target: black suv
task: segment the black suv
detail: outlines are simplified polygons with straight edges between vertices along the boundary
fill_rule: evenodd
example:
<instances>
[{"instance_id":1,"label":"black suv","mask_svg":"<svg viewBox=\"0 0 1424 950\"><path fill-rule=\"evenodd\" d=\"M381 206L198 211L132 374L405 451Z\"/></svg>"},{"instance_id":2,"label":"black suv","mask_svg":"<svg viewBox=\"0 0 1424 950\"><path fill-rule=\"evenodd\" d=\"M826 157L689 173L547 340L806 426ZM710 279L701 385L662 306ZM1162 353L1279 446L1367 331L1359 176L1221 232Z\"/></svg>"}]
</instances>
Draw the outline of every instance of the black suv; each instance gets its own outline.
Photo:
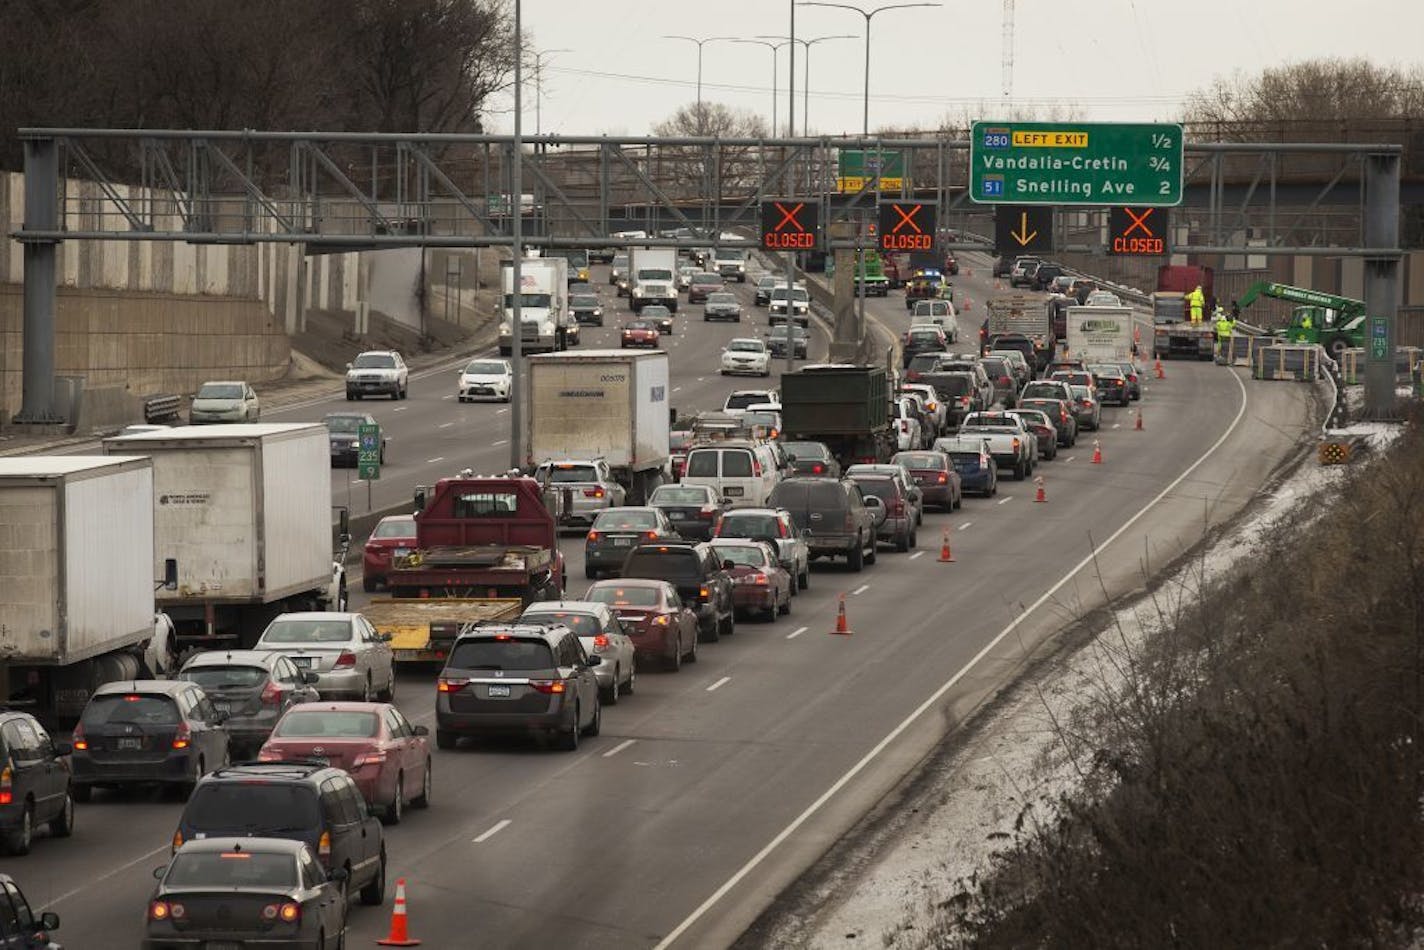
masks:
<instances>
[{"instance_id":1,"label":"black suv","mask_svg":"<svg viewBox=\"0 0 1424 950\"><path fill-rule=\"evenodd\" d=\"M345 868L347 888L359 888L361 903L373 906L385 901L387 861L381 822L370 814L355 781L343 770L313 759L240 764L219 769L202 778L183 811L172 845L174 850L197 837L273 837L306 842L328 873Z\"/></svg>"},{"instance_id":2,"label":"black suv","mask_svg":"<svg viewBox=\"0 0 1424 950\"><path fill-rule=\"evenodd\" d=\"M699 624L699 639L705 642L716 642L721 636L734 634L735 630L732 578L722 567L720 560L707 543L659 541L640 545L632 549L625 562L622 577L662 580L674 585L685 604L697 613Z\"/></svg>"},{"instance_id":3,"label":"black suv","mask_svg":"<svg viewBox=\"0 0 1424 950\"><path fill-rule=\"evenodd\" d=\"M461 629L437 681L436 738L438 749L454 749L460 736L527 734L556 737L565 750L576 751L581 736L597 736L601 728L601 699L594 667L602 663L600 655L587 655L575 631L565 623L551 621L477 622Z\"/></svg>"},{"instance_id":4,"label":"black suv","mask_svg":"<svg viewBox=\"0 0 1424 950\"><path fill-rule=\"evenodd\" d=\"M29 852L35 826L47 824L54 837L68 837L73 831L74 813L69 764L65 758L71 751L69 744L56 744L36 719L27 713L0 709L0 852L21 856Z\"/></svg>"},{"instance_id":5,"label":"black suv","mask_svg":"<svg viewBox=\"0 0 1424 950\"><path fill-rule=\"evenodd\" d=\"M859 571L876 560L876 533L887 518L883 502L874 495L867 497L856 483L848 479L793 477L782 481L771 492L766 507L787 509L798 532L805 532L810 558L845 556L852 570Z\"/></svg>"},{"instance_id":6,"label":"black suv","mask_svg":"<svg viewBox=\"0 0 1424 950\"><path fill-rule=\"evenodd\" d=\"M57 950L59 945L53 942L49 932L58 929L60 923L58 915L52 912L45 912L36 916L20 889L9 875L0 872L0 948L12 948L28 950Z\"/></svg>"}]
</instances>

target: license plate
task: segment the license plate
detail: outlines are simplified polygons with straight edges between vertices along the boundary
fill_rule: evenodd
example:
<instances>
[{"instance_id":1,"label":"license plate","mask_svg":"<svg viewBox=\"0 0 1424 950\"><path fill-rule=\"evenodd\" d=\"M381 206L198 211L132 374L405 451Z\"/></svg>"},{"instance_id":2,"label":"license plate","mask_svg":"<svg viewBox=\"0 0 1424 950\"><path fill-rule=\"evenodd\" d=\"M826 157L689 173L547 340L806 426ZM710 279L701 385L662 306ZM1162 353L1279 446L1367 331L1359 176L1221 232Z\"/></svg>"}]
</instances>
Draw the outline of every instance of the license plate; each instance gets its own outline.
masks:
<instances>
[{"instance_id":1,"label":"license plate","mask_svg":"<svg viewBox=\"0 0 1424 950\"><path fill-rule=\"evenodd\" d=\"M671 520L683 520L687 518L687 514L684 512L673 511L668 513Z\"/></svg>"},{"instance_id":2,"label":"license plate","mask_svg":"<svg viewBox=\"0 0 1424 950\"><path fill-rule=\"evenodd\" d=\"M490 698L503 697L509 697L512 693L509 685L489 685L487 688L487 694Z\"/></svg>"},{"instance_id":3,"label":"license plate","mask_svg":"<svg viewBox=\"0 0 1424 950\"><path fill-rule=\"evenodd\" d=\"M122 750L140 750L142 747L142 738L138 737L120 737L117 741L117 749Z\"/></svg>"},{"instance_id":4,"label":"license plate","mask_svg":"<svg viewBox=\"0 0 1424 950\"><path fill-rule=\"evenodd\" d=\"M618 614L618 619L623 622L634 623L639 623L646 619L643 615L630 615Z\"/></svg>"},{"instance_id":5,"label":"license plate","mask_svg":"<svg viewBox=\"0 0 1424 950\"><path fill-rule=\"evenodd\" d=\"M297 666L303 668L310 668L313 661L311 657L299 656L288 657Z\"/></svg>"},{"instance_id":6,"label":"license plate","mask_svg":"<svg viewBox=\"0 0 1424 950\"><path fill-rule=\"evenodd\" d=\"M743 488L738 486L729 486L724 489L724 493L728 496L743 496Z\"/></svg>"},{"instance_id":7,"label":"license plate","mask_svg":"<svg viewBox=\"0 0 1424 950\"><path fill-rule=\"evenodd\" d=\"M218 711L227 714L231 714L232 703L228 701L214 701L213 704L214 708Z\"/></svg>"},{"instance_id":8,"label":"license plate","mask_svg":"<svg viewBox=\"0 0 1424 950\"><path fill-rule=\"evenodd\" d=\"M611 540L613 546L630 546L632 542L632 538L620 537L613 537Z\"/></svg>"},{"instance_id":9,"label":"license plate","mask_svg":"<svg viewBox=\"0 0 1424 950\"><path fill-rule=\"evenodd\" d=\"M410 552L408 548L395 548L392 553L394 557L403 557L409 554Z\"/></svg>"}]
</instances>

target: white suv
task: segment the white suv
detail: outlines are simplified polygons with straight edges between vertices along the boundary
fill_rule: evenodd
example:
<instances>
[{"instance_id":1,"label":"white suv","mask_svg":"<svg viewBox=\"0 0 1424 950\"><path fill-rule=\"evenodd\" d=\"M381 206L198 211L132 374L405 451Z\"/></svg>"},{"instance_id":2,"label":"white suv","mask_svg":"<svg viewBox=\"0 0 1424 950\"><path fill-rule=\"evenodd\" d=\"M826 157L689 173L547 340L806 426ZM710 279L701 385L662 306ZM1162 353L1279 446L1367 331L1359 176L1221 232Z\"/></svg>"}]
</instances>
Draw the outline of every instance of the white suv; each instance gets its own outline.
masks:
<instances>
[{"instance_id":1,"label":"white suv","mask_svg":"<svg viewBox=\"0 0 1424 950\"><path fill-rule=\"evenodd\" d=\"M347 401L362 399L367 395L388 395L393 399L406 399L408 392L408 369L400 354L394 351L369 351L359 354L354 361L348 364L345 385Z\"/></svg>"}]
</instances>

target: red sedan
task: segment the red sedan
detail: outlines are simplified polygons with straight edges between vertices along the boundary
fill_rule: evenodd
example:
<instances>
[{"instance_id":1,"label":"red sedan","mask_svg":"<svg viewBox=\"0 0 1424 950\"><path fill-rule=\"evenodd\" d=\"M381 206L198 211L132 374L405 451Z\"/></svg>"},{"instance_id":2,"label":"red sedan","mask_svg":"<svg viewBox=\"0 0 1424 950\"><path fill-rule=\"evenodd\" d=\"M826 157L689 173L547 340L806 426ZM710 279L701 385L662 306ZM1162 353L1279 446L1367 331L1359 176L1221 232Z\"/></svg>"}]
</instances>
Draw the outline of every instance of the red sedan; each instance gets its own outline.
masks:
<instances>
[{"instance_id":1,"label":"red sedan","mask_svg":"<svg viewBox=\"0 0 1424 950\"><path fill-rule=\"evenodd\" d=\"M416 541L414 515L393 515L381 519L366 542L363 551L363 589L368 592L375 591L378 585L385 582L394 556L402 556L415 549Z\"/></svg>"},{"instance_id":2,"label":"red sedan","mask_svg":"<svg viewBox=\"0 0 1424 950\"><path fill-rule=\"evenodd\" d=\"M356 783L368 805L380 811L386 824L399 824L407 804L420 808L428 807L432 792L431 758L425 726L411 724L392 703L340 702L317 702L294 707L282 716L258 754L261 761L319 758L347 771Z\"/></svg>"},{"instance_id":3,"label":"red sedan","mask_svg":"<svg viewBox=\"0 0 1424 950\"><path fill-rule=\"evenodd\" d=\"M635 320L625 324L621 332L621 348L639 347L658 348L659 331L655 324L650 321Z\"/></svg>"},{"instance_id":4,"label":"red sedan","mask_svg":"<svg viewBox=\"0 0 1424 950\"><path fill-rule=\"evenodd\" d=\"M714 555L724 566L733 579L733 600L735 609L744 613L760 613L767 621L774 621L779 614L789 614L791 609L792 583L791 575L781 566L775 549L763 542L743 539L714 539L711 543Z\"/></svg>"},{"instance_id":5,"label":"red sedan","mask_svg":"<svg viewBox=\"0 0 1424 950\"><path fill-rule=\"evenodd\" d=\"M685 605L673 585L661 580L625 578L595 582L582 599L611 605L634 646L636 658L641 661L655 660L670 671L677 672L684 661L695 662L697 658L698 624L696 612Z\"/></svg>"}]
</instances>

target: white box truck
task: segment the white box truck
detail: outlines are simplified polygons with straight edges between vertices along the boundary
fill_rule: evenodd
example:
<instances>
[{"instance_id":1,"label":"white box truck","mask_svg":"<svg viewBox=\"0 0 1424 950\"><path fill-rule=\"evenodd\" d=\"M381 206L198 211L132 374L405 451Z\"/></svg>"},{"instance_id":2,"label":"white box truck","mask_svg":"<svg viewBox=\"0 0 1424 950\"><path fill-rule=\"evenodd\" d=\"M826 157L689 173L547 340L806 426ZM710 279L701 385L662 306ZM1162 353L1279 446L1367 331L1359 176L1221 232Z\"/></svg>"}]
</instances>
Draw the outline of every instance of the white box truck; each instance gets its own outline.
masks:
<instances>
[{"instance_id":1,"label":"white box truck","mask_svg":"<svg viewBox=\"0 0 1424 950\"><path fill-rule=\"evenodd\" d=\"M180 648L250 647L273 617L288 611L346 609L345 514L337 552L333 552L329 438L321 423L193 425L105 439L102 447L108 456L147 456L152 460L154 541L152 559L161 565L167 559L177 560L177 587L157 592L159 607L174 621Z\"/></svg>"},{"instance_id":2,"label":"white box truck","mask_svg":"<svg viewBox=\"0 0 1424 950\"><path fill-rule=\"evenodd\" d=\"M566 348L566 329L570 319L567 294L568 262L562 258L525 257L521 262L521 353L560 351ZM503 293L503 307L499 336L500 355L511 356L513 344L513 267L508 261L501 267L501 285Z\"/></svg>"},{"instance_id":3,"label":"white box truck","mask_svg":"<svg viewBox=\"0 0 1424 950\"><path fill-rule=\"evenodd\" d=\"M107 682L147 677L166 670L171 642L167 618L155 614L154 587L165 571L154 572L153 465L148 459L93 456L0 458L0 691L0 703L31 709L41 719L67 725L77 720L94 689ZM148 645L155 646L156 656L145 656Z\"/></svg>"},{"instance_id":4,"label":"white box truck","mask_svg":"<svg viewBox=\"0 0 1424 950\"><path fill-rule=\"evenodd\" d=\"M1133 310L1124 306L1076 306L1067 309L1066 346L1069 356L1086 364L1128 360L1132 358L1133 333Z\"/></svg>"},{"instance_id":5,"label":"white box truck","mask_svg":"<svg viewBox=\"0 0 1424 950\"><path fill-rule=\"evenodd\" d=\"M619 482L627 491L627 504L642 505L660 482L670 455L669 366L667 353L611 350L535 356L528 361L527 464L532 467L548 459L604 459Z\"/></svg>"},{"instance_id":6,"label":"white box truck","mask_svg":"<svg viewBox=\"0 0 1424 950\"><path fill-rule=\"evenodd\" d=\"M678 296L675 280L677 269L676 248L661 248L639 247L630 249L630 305L635 313L641 313L643 306L657 304L665 306L674 314L678 308Z\"/></svg>"}]
</instances>

